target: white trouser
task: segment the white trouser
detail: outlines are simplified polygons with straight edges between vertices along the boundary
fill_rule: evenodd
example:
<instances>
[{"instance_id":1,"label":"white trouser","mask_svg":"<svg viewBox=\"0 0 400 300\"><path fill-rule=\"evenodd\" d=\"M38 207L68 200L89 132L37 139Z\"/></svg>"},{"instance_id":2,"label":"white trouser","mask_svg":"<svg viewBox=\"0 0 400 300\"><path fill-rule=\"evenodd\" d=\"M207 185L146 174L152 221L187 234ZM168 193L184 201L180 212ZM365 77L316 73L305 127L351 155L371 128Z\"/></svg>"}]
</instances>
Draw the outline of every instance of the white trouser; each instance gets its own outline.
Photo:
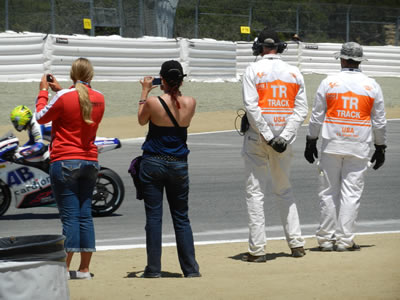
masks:
<instances>
[{"instance_id":1,"label":"white trouser","mask_svg":"<svg viewBox=\"0 0 400 300\"><path fill-rule=\"evenodd\" d=\"M346 155L339 155L326 153L322 153L319 167L321 171L320 182L321 183L319 195L320 199L320 224L316 234L319 245L323 247L330 246L334 243L338 245L342 245L347 248L353 246L354 232L354 226L359 210L360 200L364 186L364 176L366 172L368 163L368 159L361 159L354 156Z\"/></svg>"},{"instance_id":2,"label":"white trouser","mask_svg":"<svg viewBox=\"0 0 400 300\"><path fill-rule=\"evenodd\" d=\"M293 155L291 145L288 146L285 152L279 153L274 150L255 132L251 128L245 135L242 155L243 154L245 164L246 186L246 197L249 219L249 253L253 255L265 255L266 237L265 229L264 200L267 194L273 194L280 211L280 215L286 239L290 248L300 247L304 246L304 240L301 235L300 225L297 208L289 179L291 159ZM268 179L268 168L271 174L272 193L266 191Z\"/></svg>"}]
</instances>

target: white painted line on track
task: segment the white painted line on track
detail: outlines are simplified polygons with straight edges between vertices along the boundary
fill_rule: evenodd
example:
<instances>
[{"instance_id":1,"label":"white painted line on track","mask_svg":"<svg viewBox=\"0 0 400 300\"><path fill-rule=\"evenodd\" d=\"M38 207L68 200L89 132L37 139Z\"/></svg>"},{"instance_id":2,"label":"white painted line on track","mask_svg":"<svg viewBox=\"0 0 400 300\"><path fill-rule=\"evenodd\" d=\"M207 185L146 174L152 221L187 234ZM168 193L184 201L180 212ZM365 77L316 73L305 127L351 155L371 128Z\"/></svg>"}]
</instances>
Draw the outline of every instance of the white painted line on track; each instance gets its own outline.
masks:
<instances>
[{"instance_id":1,"label":"white painted line on track","mask_svg":"<svg viewBox=\"0 0 400 300\"><path fill-rule=\"evenodd\" d=\"M197 135L209 134L224 133L234 132L237 130L224 130L222 131L212 131L208 132L192 133L188 134L188 136ZM143 142L145 139L145 137L138 137L136 138L131 138L121 139L121 142L128 143L132 143Z\"/></svg>"},{"instance_id":2,"label":"white painted line on track","mask_svg":"<svg viewBox=\"0 0 400 300\"><path fill-rule=\"evenodd\" d=\"M210 230L199 232L194 232L193 237L212 236L225 236L231 234L235 235L239 234L243 234L248 232L247 226L242 228L231 229L221 230ZM360 228L365 227L390 226L396 228L400 228L400 219L390 219L386 220L362 221L357 222L357 224ZM145 235L138 237L130 237L110 239L101 239L95 241L101 243L119 242L141 240L145 240ZM274 226L267 226L265 229L266 233L271 232L282 231L282 225L276 225ZM301 228L304 230L308 229L315 230L318 228L318 224L301 224ZM173 234L164 234L162 238L173 238L176 236L172 233Z\"/></svg>"},{"instance_id":3,"label":"white painted line on track","mask_svg":"<svg viewBox=\"0 0 400 300\"><path fill-rule=\"evenodd\" d=\"M214 143L196 143L188 142L187 145L192 146L211 146L228 147L238 147L238 145L236 144L230 144ZM241 143L239 146L241 147Z\"/></svg>"},{"instance_id":4,"label":"white painted line on track","mask_svg":"<svg viewBox=\"0 0 400 300\"><path fill-rule=\"evenodd\" d=\"M129 245L125 245L105 246L97 246L96 249L97 251L120 250L135 249L146 248L146 244L133 244ZM206 245L221 244L240 243L247 242L249 239L233 239L229 240L219 240L203 241L195 242L194 245ZM380 232L368 232L356 233L356 235L367 235L390 234L399 234L400 231L384 231ZM161 247L167 247L176 246L175 241L170 243L163 243ZM283 240L286 238L282 236L282 237L267 238L267 241L278 240ZM314 238L316 235L304 235L303 238Z\"/></svg>"},{"instance_id":5,"label":"white painted line on track","mask_svg":"<svg viewBox=\"0 0 400 300\"><path fill-rule=\"evenodd\" d=\"M194 238L204 236L208 237L235 234L242 234L248 232L248 228L236 228L238 229L226 230L216 230L193 233ZM390 220L368 221L363 221L357 222L358 226L362 227L368 226L391 225L395 227L400 224L400 219L388 219ZM97 251L112 250L132 249L139 248L145 248L146 244L128 244L124 245L112 245L96 246ZM221 239L223 240L214 239L203 241L199 241L195 242L195 245L204 245L228 243L247 242L247 238L245 239ZM136 240L145 240L145 236L141 236L139 237L133 237L110 239L96 240L97 243L118 243L130 241L133 242ZM380 231L357 232L356 235L369 235L393 233L400 233L400 230L386 230ZM266 227L266 233L281 230L283 226L277 225L275 226L270 226ZM319 224L304 224L300 227L303 229L316 229ZM163 247L176 246L176 242L171 242L169 243L163 243ZM267 238L267 240L281 240L286 238L283 236L277 237ZM171 238L175 238L174 234L167 234L162 236L164 239ZM316 235L304 235L303 238L312 238Z\"/></svg>"},{"instance_id":6,"label":"white painted line on track","mask_svg":"<svg viewBox=\"0 0 400 300\"><path fill-rule=\"evenodd\" d=\"M232 130L213 131L206 132L194 133L187 134L190 135L188 136L195 135L209 134L226 133L234 132L238 131L234 129ZM134 143L143 142L145 139L145 137L138 137L136 138L131 138L121 139L121 142L128 143ZM387 121L400 121L400 118L395 118L393 119L387 119ZM302 124L303 128L304 127L308 126L308 124Z\"/></svg>"},{"instance_id":7,"label":"white painted line on track","mask_svg":"<svg viewBox=\"0 0 400 300\"><path fill-rule=\"evenodd\" d=\"M234 132L237 130L223 130L221 131L213 131L205 132L193 133L188 134L190 135L198 135L207 134L222 133Z\"/></svg>"}]
</instances>

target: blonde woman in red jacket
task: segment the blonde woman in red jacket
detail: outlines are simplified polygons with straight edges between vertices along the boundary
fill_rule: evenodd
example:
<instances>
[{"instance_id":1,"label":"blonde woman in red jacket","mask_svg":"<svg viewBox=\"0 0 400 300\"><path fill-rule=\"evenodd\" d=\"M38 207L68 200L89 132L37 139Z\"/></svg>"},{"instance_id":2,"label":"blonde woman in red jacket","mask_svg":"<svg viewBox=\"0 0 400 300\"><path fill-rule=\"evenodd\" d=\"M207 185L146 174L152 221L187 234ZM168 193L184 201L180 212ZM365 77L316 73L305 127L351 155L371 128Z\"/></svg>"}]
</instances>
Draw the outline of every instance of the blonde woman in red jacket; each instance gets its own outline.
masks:
<instances>
[{"instance_id":1,"label":"blonde woman in red jacket","mask_svg":"<svg viewBox=\"0 0 400 300\"><path fill-rule=\"evenodd\" d=\"M42 78L36 105L36 113L37 121L42 124L52 121L52 128L50 148L50 175L53 192L55 196L63 228L63 234L66 238L64 245L67 256L67 268L71 279L92 279L89 270L89 266L92 254L95 250L95 234L91 211L92 196L99 168L97 148L94 143L99 124L103 116L105 104L103 94L91 88L90 83L94 74L92 64L86 58L79 58L73 62L70 73L74 85L67 89L62 89L56 79L52 76L53 82L47 82L45 74ZM81 261L78 271L69 271L70 263L75 252L81 252ZM48 87L58 93L48 102Z\"/></svg>"}]
</instances>

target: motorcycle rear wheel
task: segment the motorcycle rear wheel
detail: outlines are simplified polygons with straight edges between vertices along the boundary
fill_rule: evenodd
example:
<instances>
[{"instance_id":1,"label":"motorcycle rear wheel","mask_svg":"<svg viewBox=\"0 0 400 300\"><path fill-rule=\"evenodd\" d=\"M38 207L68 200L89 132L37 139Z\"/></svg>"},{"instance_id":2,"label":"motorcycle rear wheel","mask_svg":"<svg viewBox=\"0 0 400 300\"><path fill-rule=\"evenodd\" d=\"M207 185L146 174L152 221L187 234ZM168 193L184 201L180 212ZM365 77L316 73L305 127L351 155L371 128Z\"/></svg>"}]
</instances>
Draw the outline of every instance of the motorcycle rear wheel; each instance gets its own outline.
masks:
<instances>
[{"instance_id":1,"label":"motorcycle rear wheel","mask_svg":"<svg viewBox=\"0 0 400 300\"><path fill-rule=\"evenodd\" d=\"M11 203L11 194L9 188L4 183L0 182L0 216L4 215L5 213L8 209Z\"/></svg>"},{"instance_id":2,"label":"motorcycle rear wheel","mask_svg":"<svg viewBox=\"0 0 400 300\"><path fill-rule=\"evenodd\" d=\"M92 206L92 215L95 217L101 217L110 215L114 212L119 208L123 201L125 192L124 185L121 178L117 173L110 169L106 168L102 168L99 172L95 188L93 195Z\"/></svg>"}]
</instances>

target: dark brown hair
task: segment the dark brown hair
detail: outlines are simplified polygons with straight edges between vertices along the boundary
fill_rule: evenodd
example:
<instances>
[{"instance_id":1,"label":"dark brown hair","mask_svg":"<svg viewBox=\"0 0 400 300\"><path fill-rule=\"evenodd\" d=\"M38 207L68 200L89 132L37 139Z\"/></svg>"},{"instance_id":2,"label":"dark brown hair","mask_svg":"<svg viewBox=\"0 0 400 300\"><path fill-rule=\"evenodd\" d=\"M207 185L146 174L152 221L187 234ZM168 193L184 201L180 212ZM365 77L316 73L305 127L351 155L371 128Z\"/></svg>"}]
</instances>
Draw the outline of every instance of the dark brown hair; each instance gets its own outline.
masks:
<instances>
[{"instance_id":1,"label":"dark brown hair","mask_svg":"<svg viewBox=\"0 0 400 300\"><path fill-rule=\"evenodd\" d=\"M182 83L183 79L183 78L187 75L183 74L183 70L182 66L179 62L174 60L170 60L163 63L161 67L160 73L161 77L165 80L168 85L168 89L169 88L166 92L170 95L173 100L177 101L177 96L178 97L180 93L179 89ZM179 109L179 104L178 101L177 105Z\"/></svg>"}]
</instances>

